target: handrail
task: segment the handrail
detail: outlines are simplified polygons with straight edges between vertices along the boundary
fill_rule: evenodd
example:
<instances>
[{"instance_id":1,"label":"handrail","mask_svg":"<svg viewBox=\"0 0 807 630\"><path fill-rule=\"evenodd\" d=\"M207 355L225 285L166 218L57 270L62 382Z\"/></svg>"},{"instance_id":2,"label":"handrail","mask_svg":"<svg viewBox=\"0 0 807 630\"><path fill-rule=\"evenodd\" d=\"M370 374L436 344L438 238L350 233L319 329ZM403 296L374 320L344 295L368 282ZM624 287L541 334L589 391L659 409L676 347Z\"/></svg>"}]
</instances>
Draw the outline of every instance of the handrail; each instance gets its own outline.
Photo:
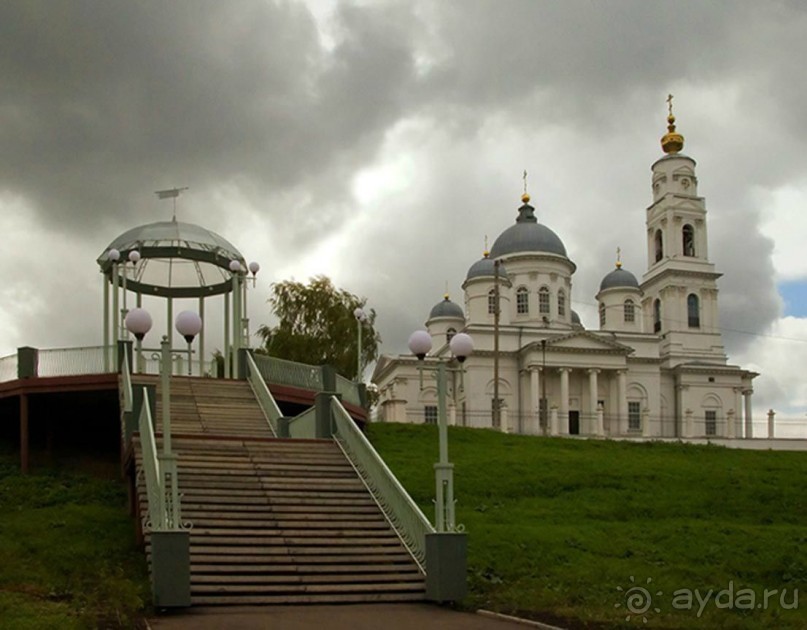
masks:
<instances>
[{"instance_id":1,"label":"handrail","mask_svg":"<svg viewBox=\"0 0 807 630\"><path fill-rule=\"evenodd\" d=\"M0 383L15 380L18 378L18 356L16 353L0 358Z\"/></svg>"},{"instance_id":2,"label":"handrail","mask_svg":"<svg viewBox=\"0 0 807 630\"><path fill-rule=\"evenodd\" d=\"M312 407L297 416L289 420L288 427L288 437L293 438L311 439L316 437L316 407Z\"/></svg>"},{"instance_id":3,"label":"handrail","mask_svg":"<svg viewBox=\"0 0 807 630\"><path fill-rule=\"evenodd\" d=\"M434 528L358 427L337 398L333 397L331 401L331 413L334 439L354 467L404 544L424 572L426 568L426 534L435 533Z\"/></svg>"},{"instance_id":4,"label":"handrail","mask_svg":"<svg viewBox=\"0 0 807 630\"><path fill-rule=\"evenodd\" d=\"M324 387L321 367L295 362L266 355L258 354L253 357L256 367L260 372L266 382L277 383L315 391L320 391Z\"/></svg>"},{"instance_id":5,"label":"handrail","mask_svg":"<svg viewBox=\"0 0 807 630\"><path fill-rule=\"evenodd\" d=\"M133 407L133 398L131 374L129 368L128 346L124 345L124 354L121 366L121 375L123 394L124 405L123 412L131 412Z\"/></svg>"},{"instance_id":6,"label":"handrail","mask_svg":"<svg viewBox=\"0 0 807 630\"><path fill-rule=\"evenodd\" d=\"M143 388L143 403L139 417L139 428L142 456L142 469L145 477L148 502L148 517L143 524L144 530L160 530L165 528L166 518L165 491L164 493L159 460L157 454L157 448L150 408L147 389Z\"/></svg>"},{"instance_id":7,"label":"handrail","mask_svg":"<svg viewBox=\"0 0 807 630\"><path fill-rule=\"evenodd\" d=\"M263 376L256 363L251 353L247 351L246 355L247 375L247 379L253 391L270 428L274 435L278 436L278 421L283 415L270 391Z\"/></svg>"},{"instance_id":8,"label":"handrail","mask_svg":"<svg viewBox=\"0 0 807 630\"><path fill-rule=\"evenodd\" d=\"M335 379L336 383L336 391L341 394L343 400L358 407L362 407L362 403L356 383L338 374L337 374Z\"/></svg>"}]
</instances>

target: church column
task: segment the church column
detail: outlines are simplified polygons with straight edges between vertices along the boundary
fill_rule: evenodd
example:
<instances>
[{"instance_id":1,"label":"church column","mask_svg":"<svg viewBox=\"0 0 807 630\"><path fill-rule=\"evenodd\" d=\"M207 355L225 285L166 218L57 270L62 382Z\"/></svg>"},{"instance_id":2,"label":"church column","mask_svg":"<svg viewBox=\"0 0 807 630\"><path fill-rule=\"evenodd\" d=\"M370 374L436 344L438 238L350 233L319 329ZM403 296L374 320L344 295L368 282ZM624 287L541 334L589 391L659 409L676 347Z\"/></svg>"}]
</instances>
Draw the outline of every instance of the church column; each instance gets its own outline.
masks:
<instances>
[{"instance_id":1,"label":"church column","mask_svg":"<svg viewBox=\"0 0 807 630\"><path fill-rule=\"evenodd\" d=\"M597 428L598 390L597 376L600 371L599 369L588 369L589 379L589 425L587 428L587 432L591 434L597 432Z\"/></svg>"},{"instance_id":2,"label":"church column","mask_svg":"<svg viewBox=\"0 0 807 630\"><path fill-rule=\"evenodd\" d=\"M568 434L569 428L569 378L570 368L560 368L560 392L559 435Z\"/></svg>"},{"instance_id":3,"label":"church column","mask_svg":"<svg viewBox=\"0 0 807 630\"><path fill-rule=\"evenodd\" d=\"M529 423L526 434L536 435L540 433L539 407L540 403L540 379L539 368L533 366L529 368L530 376L530 410Z\"/></svg>"},{"instance_id":4,"label":"church column","mask_svg":"<svg viewBox=\"0 0 807 630\"><path fill-rule=\"evenodd\" d=\"M751 396L754 390L748 389L742 391L744 397L745 409L745 434L746 438L753 438L753 431L752 408Z\"/></svg>"},{"instance_id":5,"label":"church column","mask_svg":"<svg viewBox=\"0 0 807 630\"><path fill-rule=\"evenodd\" d=\"M733 388L734 394L734 406L735 412L733 420L735 424L733 432L735 437L743 438L743 421L742 392L742 388L740 387Z\"/></svg>"},{"instance_id":6,"label":"church column","mask_svg":"<svg viewBox=\"0 0 807 630\"><path fill-rule=\"evenodd\" d=\"M618 421L616 433L621 434L627 433L629 429L628 424L628 406L626 388L627 375L625 370L617 370L617 377L618 403ZM612 426L612 433L614 432Z\"/></svg>"}]
</instances>

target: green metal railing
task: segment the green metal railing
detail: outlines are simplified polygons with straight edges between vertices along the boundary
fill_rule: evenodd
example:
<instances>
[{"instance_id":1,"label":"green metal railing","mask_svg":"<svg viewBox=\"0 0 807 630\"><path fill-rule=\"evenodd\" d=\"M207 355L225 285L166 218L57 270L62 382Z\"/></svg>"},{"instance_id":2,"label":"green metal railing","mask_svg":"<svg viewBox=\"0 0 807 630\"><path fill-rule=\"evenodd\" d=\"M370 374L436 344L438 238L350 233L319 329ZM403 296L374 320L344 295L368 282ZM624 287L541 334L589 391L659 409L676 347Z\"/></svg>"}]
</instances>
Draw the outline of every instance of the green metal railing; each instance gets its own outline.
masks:
<instances>
[{"instance_id":1,"label":"green metal railing","mask_svg":"<svg viewBox=\"0 0 807 630\"><path fill-rule=\"evenodd\" d=\"M17 354L5 356L0 359L0 382L5 382L14 380L18 378L17 368L18 362Z\"/></svg>"},{"instance_id":2,"label":"green metal railing","mask_svg":"<svg viewBox=\"0 0 807 630\"><path fill-rule=\"evenodd\" d=\"M288 429L290 438L309 439L316 437L316 406L311 408L295 417L289 421Z\"/></svg>"},{"instance_id":3,"label":"green metal railing","mask_svg":"<svg viewBox=\"0 0 807 630\"><path fill-rule=\"evenodd\" d=\"M393 527L403 542L420 566L422 570L426 571L426 534L435 533L434 529L420 509L387 466L344 408L337 398L331 398L331 413L334 439L356 470Z\"/></svg>"},{"instance_id":4,"label":"green metal railing","mask_svg":"<svg viewBox=\"0 0 807 630\"><path fill-rule=\"evenodd\" d=\"M289 361L266 355L255 354L253 358L257 368L267 383L282 384L320 392L323 388L322 372L320 367Z\"/></svg>"},{"instance_id":5,"label":"green metal railing","mask_svg":"<svg viewBox=\"0 0 807 630\"><path fill-rule=\"evenodd\" d=\"M273 396L269 390L265 380L251 353L246 353L246 377L266 418L270 428L276 437L278 434L278 424L279 418L283 415Z\"/></svg>"},{"instance_id":6,"label":"green metal railing","mask_svg":"<svg viewBox=\"0 0 807 630\"><path fill-rule=\"evenodd\" d=\"M143 391L144 401L139 418L139 431L141 446L141 465L146 484L148 503L148 513L143 523L144 531L148 530L163 529L166 518L165 494L162 485L162 476L160 468L160 462L157 456L157 448L147 391Z\"/></svg>"},{"instance_id":7,"label":"green metal railing","mask_svg":"<svg viewBox=\"0 0 807 630\"><path fill-rule=\"evenodd\" d=\"M121 367L121 382L123 398L124 403L123 408L123 412L131 412L133 407L133 398L131 374L129 369L128 350L124 345L124 355Z\"/></svg>"},{"instance_id":8,"label":"green metal railing","mask_svg":"<svg viewBox=\"0 0 807 630\"><path fill-rule=\"evenodd\" d=\"M356 406L361 407L362 403L356 383L338 374L336 376L336 392L342 395L342 400Z\"/></svg>"},{"instance_id":9,"label":"green metal railing","mask_svg":"<svg viewBox=\"0 0 807 630\"><path fill-rule=\"evenodd\" d=\"M38 363L37 376L42 377L70 376L79 375L109 373L116 371L111 359L111 349L103 346L90 347L43 349L38 350Z\"/></svg>"}]
</instances>

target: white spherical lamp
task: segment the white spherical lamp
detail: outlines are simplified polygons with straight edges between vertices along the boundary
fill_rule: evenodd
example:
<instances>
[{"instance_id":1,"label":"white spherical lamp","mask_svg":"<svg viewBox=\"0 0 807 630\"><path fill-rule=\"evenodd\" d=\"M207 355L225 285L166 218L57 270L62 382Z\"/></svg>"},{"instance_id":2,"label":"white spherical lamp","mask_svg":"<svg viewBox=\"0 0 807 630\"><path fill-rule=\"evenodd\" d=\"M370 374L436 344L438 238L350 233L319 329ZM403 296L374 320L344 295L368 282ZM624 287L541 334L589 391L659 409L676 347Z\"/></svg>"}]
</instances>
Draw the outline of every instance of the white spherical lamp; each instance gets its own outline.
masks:
<instances>
[{"instance_id":1,"label":"white spherical lamp","mask_svg":"<svg viewBox=\"0 0 807 630\"><path fill-rule=\"evenodd\" d=\"M250 272L254 275L253 276L257 274L260 269L260 264L254 261L250 262L248 267Z\"/></svg>"},{"instance_id":2,"label":"white spherical lamp","mask_svg":"<svg viewBox=\"0 0 807 630\"><path fill-rule=\"evenodd\" d=\"M135 264L141 259L141 256L138 250L133 250L129 252L128 257L129 261Z\"/></svg>"},{"instance_id":3,"label":"white spherical lamp","mask_svg":"<svg viewBox=\"0 0 807 630\"><path fill-rule=\"evenodd\" d=\"M107 259L113 263L117 262L120 258L120 254L119 250L112 248L107 253Z\"/></svg>"},{"instance_id":4,"label":"white spherical lamp","mask_svg":"<svg viewBox=\"0 0 807 630\"><path fill-rule=\"evenodd\" d=\"M229 268L231 272L236 273L240 272L241 268L241 263L237 260L231 260L229 264Z\"/></svg>"},{"instance_id":5,"label":"white spherical lamp","mask_svg":"<svg viewBox=\"0 0 807 630\"><path fill-rule=\"evenodd\" d=\"M153 324L151 315L144 308L134 308L128 312L124 321L126 329L135 336L138 341L142 341L144 337L150 330Z\"/></svg>"},{"instance_id":6,"label":"white spherical lamp","mask_svg":"<svg viewBox=\"0 0 807 630\"><path fill-rule=\"evenodd\" d=\"M428 332L424 330L418 330L411 334L408 341L408 346L411 352L420 360L424 359L424 358L432 348L432 339Z\"/></svg>"},{"instance_id":7,"label":"white spherical lamp","mask_svg":"<svg viewBox=\"0 0 807 630\"><path fill-rule=\"evenodd\" d=\"M175 320L175 325L176 329L185 339L189 344L192 343L195 337L202 329L202 322L201 318L196 312L190 311L182 311L177 316Z\"/></svg>"},{"instance_id":8,"label":"white spherical lamp","mask_svg":"<svg viewBox=\"0 0 807 630\"><path fill-rule=\"evenodd\" d=\"M367 316L365 312L362 308L358 307L353 312L354 316L358 321L363 322L367 320Z\"/></svg>"},{"instance_id":9,"label":"white spherical lamp","mask_svg":"<svg viewBox=\"0 0 807 630\"><path fill-rule=\"evenodd\" d=\"M473 352L473 340L467 333L457 333L452 338L449 345L451 351L460 363L464 362L467 357Z\"/></svg>"}]
</instances>

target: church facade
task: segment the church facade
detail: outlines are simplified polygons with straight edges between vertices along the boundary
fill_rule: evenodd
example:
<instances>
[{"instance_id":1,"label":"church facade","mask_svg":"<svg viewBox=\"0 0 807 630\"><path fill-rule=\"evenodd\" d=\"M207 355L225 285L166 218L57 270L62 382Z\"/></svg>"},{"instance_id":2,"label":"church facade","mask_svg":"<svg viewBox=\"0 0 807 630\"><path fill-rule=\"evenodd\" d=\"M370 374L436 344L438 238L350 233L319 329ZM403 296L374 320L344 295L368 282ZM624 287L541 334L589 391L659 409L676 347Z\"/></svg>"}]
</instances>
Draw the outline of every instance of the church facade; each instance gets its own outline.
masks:
<instances>
[{"instance_id":1,"label":"church facade","mask_svg":"<svg viewBox=\"0 0 807 630\"><path fill-rule=\"evenodd\" d=\"M751 437L753 379L758 375L729 363L719 330L717 273L708 256L707 214L704 198L699 196L695 161L681 152L684 142L670 110L667 133L661 138L664 155L652 165L652 202L646 210L647 267L640 281L620 264L603 278L598 293L599 329L585 330L571 306L573 279L576 268L558 235L538 220L525 192L515 224L503 231L483 258L472 264L463 283L464 309L447 296L432 309L426 324L434 346L425 363L451 359L448 343L453 334L464 331L473 337L475 349L461 371L449 370L447 389L447 412L449 424L529 434L562 435L672 437ZM381 356L372 379L379 389L380 420L394 422L435 422L437 418L437 388L429 372L419 373L419 360L412 355Z\"/></svg>"}]
</instances>

